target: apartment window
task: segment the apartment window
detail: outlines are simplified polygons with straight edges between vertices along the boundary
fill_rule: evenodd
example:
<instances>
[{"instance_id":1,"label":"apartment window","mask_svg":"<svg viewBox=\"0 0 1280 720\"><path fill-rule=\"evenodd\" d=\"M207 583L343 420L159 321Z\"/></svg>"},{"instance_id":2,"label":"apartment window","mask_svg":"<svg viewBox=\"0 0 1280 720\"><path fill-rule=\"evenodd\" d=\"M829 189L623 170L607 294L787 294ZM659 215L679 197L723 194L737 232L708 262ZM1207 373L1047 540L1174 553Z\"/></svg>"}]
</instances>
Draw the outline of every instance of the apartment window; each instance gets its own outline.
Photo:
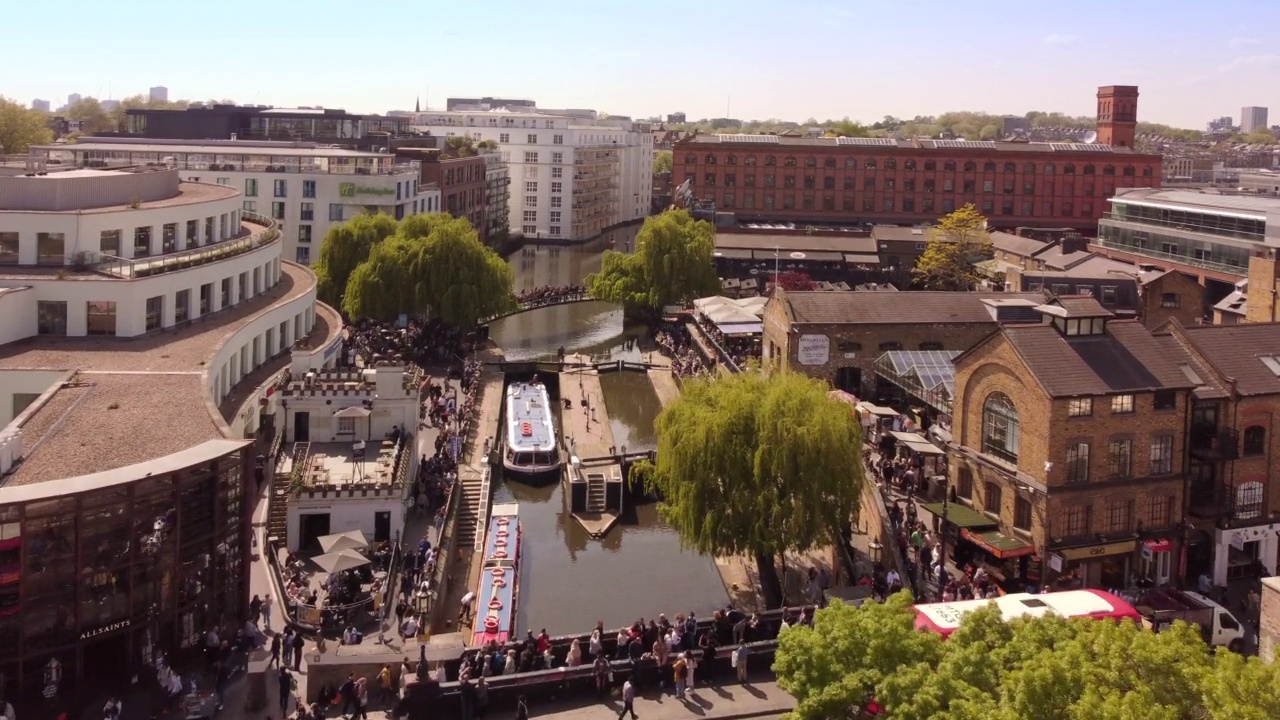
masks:
<instances>
[{"instance_id":1,"label":"apartment window","mask_svg":"<svg viewBox=\"0 0 1280 720\"><path fill-rule=\"evenodd\" d=\"M1031 530L1032 516L1032 505L1030 500L1019 496L1015 498L1014 515L1013 523L1015 528L1026 531Z\"/></svg>"},{"instance_id":2,"label":"apartment window","mask_svg":"<svg viewBox=\"0 0 1280 720\"><path fill-rule=\"evenodd\" d=\"M875 170L877 167L877 160L873 158L869 158L864 161L864 169Z\"/></svg>"},{"instance_id":3,"label":"apartment window","mask_svg":"<svg viewBox=\"0 0 1280 720\"><path fill-rule=\"evenodd\" d=\"M976 184L974 180L970 179L963 180L963 193L974 193L976 188Z\"/></svg>"},{"instance_id":4,"label":"apartment window","mask_svg":"<svg viewBox=\"0 0 1280 720\"><path fill-rule=\"evenodd\" d=\"M1087 482L1089 478L1089 469L1090 447L1089 442L1077 441L1067 445L1067 483Z\"/></svg>"},{"instance_id":5,"label":"apartment window","mask_svg":"<svg viewBox=\"0 0 1280 720\"><path fill-rule=\"evenodd\" d=\"M242 202L242 209L247 212L256 212L256 201L246 200Z\"/></svg>"},{"instance_id":6,"label":"apartment window","mask_svg":"<svg viewBox=\"0 0 1280 720\"><path fill-rule=\"evenodd\" d=\"M976 163L972 161L968 161L964 163L963 169L965 173L969 173L976 172Z\"/></svg>"},{"instance_id":7,"label":"apartment window","mask_svg":"<svg viewBox=\"0 0 1280 720\"><path fill-rule=\"evenodd\" d=\"M312 225L298 225L298 241L301 243L310 243L312 240Z\"/></svg>"},{"instance_id":8,"label":"apartment window","mask_svg":"<svg viewBox=\"0 0 1280 720\"><path fill-rule=\"evenodd\" d=\"M302 246L296 248L296 263L304 265L308 265L310 261L310 247Z\"/></svg>"},{"instance_id":9,"label":"apartment window","mask_svg":"<svg viewBox=\"0 0 1280 720\"><path fill-rule=\"evenodd\" d=\"M1034 205L1033 201L1023 201L1021 207L1022 215L1030 217L1034 215Z\"/></svg>"},{"instance_id":10,"label":"apartment window","mask_svg":"<svg viewBox=\"0 0 1280 720\"><path fill-rule=\"evenodd\" d=\"M145 330L148 332L160 329L162 325L162 317L164 301L164 296L155 296L145 300Z\"/></svg>"},{"instance_id":11,"label":"apartment window","mask_svg":"<svg viewBox=\"0 0 1280 720\"><path fill-rule=\"evenodd\" d=\"M551 162L554 164L559 164L563 163L563 152L553 152L551 156Z\"/></svg>"},{"instance_id":12,"label":"apartment window","mask_svg":"<svg viewBox=\"0 0 1280 720\"><path fill-rule=\"evenodd\" d=\"M258 180L253 178L245 178L245 186L244 195L247 197L256 197L258 194Z\"/></svg>"},{"instance_id":13,"label":"apartment window","mask_svg":"<svg viewBox=\"0 0 1280 720\"><path fill-rule=\"evenodd\" d=\"M504 144L510 142L510 133L501 133L499 137L499 142Z\"/></svg>"},{"instance_id":14,"label":"apartment window","mask_svg":"<svg viewBox=\"0 0 1280 720\"><path fill-rule=\"evenodd\" d=\"M134 240L134 257L145 257L151 255L151 240L152 228L148 226L135 227Z\"/></svg>"},{"instance_id":15,"label":"apartment window","mask_svg":"<svg viewBox=\"0 0 1280 720\"><path fill-rule=\"evenodd\" d=\"M944 348L943 343L936 341L924 341L919 343L918 349L922 351L942 351Z\"/></svg>"},{"instance_id":16,"label":"apartment window","mask_svg":"<svg viewBox=\"0 0 1280 720\"><path fill-rule=\"evenodd\" d=\"M562 174L563 168L559 167L552 167L551 170L551 177L554 179L562 178Z\"/></svg>"},{"instance_id":17,"label":"apartment window","mask_svg":"<svg viewBox=\"0 0 1280 720\"><path fill-rule=\"evenodd\" d=\"M549 228L549 234L553 236L557 236L561 235L561 226L557 225L550 225Z\"/></svg>"},{"instance_id":18,"label":"apartment window","mask_svg":"<svg viewBox=\"0 0 1280 720\"><path fill-rule=\"evenodd\" d=\"M934 209L934 199L931 197L925 197L922 201L922 206L921 208L922 212L932 212Z\"/></svg>"},{"instance_id":19,"label":"apartment window","mask_svg":"<svg viewBox=\"0 0 1280 720\"><path fill-rule=\"evenodd\" d=\"M776 176L773 174L766 174L764 177L764 187L775 187L775 182Z\"/></svg>"},{"instance_id":20,"label":"apartment window","mask_svg":"<svg viewBox=\"0 0 1280 720\"><path fill-rule=\"evenodd\" d=\"M67 332L67 301L37 301L37 332L41 335L65 336Z\"/></svg>"},{"instance_id":21,"label":"apartment window","mask_svg":"<svg viewBox=\"0 0 1280 720\"><path fill-rule=\"evenodd\" d=\"M114 336L116 332L116 303L112 301L91 301L86 304L86 316L87 322L86 331L88 335L97 335Z\"/></svg>"},{"instance_id":22,"label":"apartment window","mask_svg":"<svg viewBox=\"0 0 1280 720\"><path fill-rule=\"evenodd\" d=\"M217 177L216 180L216 184L224 186L230 186L230 177Z\"/></svg>"},{"instance_id":23,"label":"apartment window","mask_svg":"<svg viewBox=\"0 0 1280 720\"><path fill-rule=\"evenodd\" d=\"M814 209L814 205L815 199L811 196L804 196L802 199L802 205L803 209L808 210Z\"/></svg>"},{"instance_id":24,"label":"apartment window","mask_svg":"<svg viewBox=\"0 0 1280 720\"><path fill-rule=\"evenodd\" d=\"M285 202L273 201L271 210L272 218L278 220L283 220L285 216Z\"/></svg>"},{"instance_id":25,"label":"apartment window","mask_svg":"<svg viewBox=\"0 0 1280 720\"><path fill-rule=\"evenodd\" d=\"M1235 519L1246 519L1258 517L1262 514L1264 495L1264 486L1262 482L1253 481L1243 483L1237 487L1234 513Z\"/></svg>"},{"instance_id":26,"label":"apartment window","mask_svg":"<svg viewBox=\"0 0 1280 720\"><path fill-rule=\"evenodd\" d=\"M1116 414L1131 413L1134 411L1134 396L1130 394L1126 394L1111 397L1111 411Z\"/></svg>"},{"instance_id":27,"label":"apartment window","mask_svg":"<svg viewBox=\"0 0 1280 720\"><path fill-rule=\"evenodd\" d=\"M1266 436L1266 430L1264 426L1255 425L1246 428L1243 434L1243 443L1242 454L1246 456L1256 456L1265 454Z\"/></svg>"},{"instance_id":28,"label":"apartment window","mask_svg":"<svg viewBox=\"0 0 1280 720\"><path fill-rule=\"evenodd\" d=\"M765 194L763 197L763 205L765 209L774 209L775 203L775 198L773 194Z\"/></svg>"},{"instance_id":29,"label":"apartment window","mask_svg":"<svg viewBox=\"0 0 1280 720\"><path fill-rule=\"evenodd\" d=\"M524 153L524 163L535 163L539 162L539 153L535 151L529 151Z\"/></svg>"},{"instance_id":30,"label":"apartment window","mask_svg":"<svg viewBox=\"0 0 1280 720\"><path fill-rule=\"evenodd\" d=\"M890 213L894 211L894 202L893 198L884 198L882 202L882 212Z\"/></svg>"},{"instance_id":31,"label":"apartment window","mask_svg":"<svg viewBox=\"0 0 1280 720\"><path fill-rule=\"evenodd\" d=\"M924 191L931 193L935 191L935 180L931 178L924 180L923 187Z\"/></svg>"},{"instance_id":32,"label":"apartment window","mask_svg":"<svg viewBox=\"0 0 1280 720\"><path fill-rule=\"evenodd\" d=\"M1109 534L1128 533L1132 525L1132 502L1126 498L1109 502L1106 507L1106 521L1103 532Z\"/></svg>"},{"instance_id":33,"label":"apartment window","mask_svg":"<svg viewBox=\"0 0 1280 720\"><path fill-rule=\"evenodd\" d=\"M1150 475L1162 475L1172 472L1173 444L1173 436L1168 434L1153 436L1150 446Z\"/></svg>"},{"instance_id":34,"label":"apartment window","mask_svg":"<svg viewBox=\"0 0 1280 720\"><path fill-rule=\"evenodd\" d=\"M1078 538L1089 534L1091 529L1090 516L1090 505L1075 505L1067 508L1065 513L1064 532L1066 537Z\"/></svg>"},{"instance_id":35,"label":"apartment window","mask_svg":"<svg viewBox=\"0 0 1280 720\"><path fill-rule=\"evenodd\" d=\"M983 214L988 216L992 214L994 207L992 200L983 200L981 204L981 211Z\"/></svg>"},{"instance_id":36,"label":"apartment window","mask_svg":"<svg viewBox=\"0 0 1280 720\"><path fill-rule=\"evenodd\" d=\"M314 220L314 203L306 202L300 203L300 220L306 222L310 222Z\"/></svg>"},{"instance_id":37,"label":"apartment window","mask_svg":"<svg viewBox=\"0 0 1280 720\"><path fill-rule=\"evenodd\" d=\"M729 209L734 207L734 195L732 191L726 190L723 196L722 207ZM812 199L807 199L806 203L812 204Z\"/></svg>"},{"instance_id":38,"label":"apartment window","mask_svg":"<svg viewBox=\"0 0 1280 720\"><path fill-rule=\"evenodd\" d=\"M876 181L875 177L871 176L864 177L864 191L874 191L876 188Z\"/></svg>"},{"instance_id":39,"label":"apartment window","mask_svg":"<svg viewBox=\"0 0 1280 720\"><path fill-rule=\"evenodd\" d=\"M951 198L947 198L943 200L942 207L942 211L945 213L949 213L955 211L955 200Z\"/></svg>"},{"instance_id":40,"label":"apartment window","mask_svg":"<svg viewBox=\"0 0 1280 720\"><path fill-rule=\"evenodd\" d=\"M247 271L239 274L238 279L238 301L241 302L245 301L248 297L248 292L249 276Z\"/></svg>"},{"instance_id":41,"label":"apartment window","mask_svg":"<svg viewBox=\"0 0 1280 720\"><path fill-rule=\"evenodd\" d=\"M943 188L944 192L954 192L954 179L948 178L944 180L944 184Z\"/></svg>"},{"instance_id":42,"label":"apartment window","mask_svg":"<svg viewBox=\"0 0 1280 720\"><path fill-rule=\"evenodd\" d=\"M1116 439L1109 442L1108 463L1108 473L1110 477L1127 477L1131 476L1132 460L1132 439Z\"/></svg>"},{"instance_id":43,"label":"apartment window","mask_svg":"<svg viewBox=\"0 0 1280 720\"><path fill-rule=\"evenodd\" d=\"M214 242L214 217L206 217L204 225L204 244L209 244Z\"/></svg>"},{"instance_id":44,"label":"apartment window","mask_svg":"<svg viewBox=\"0 0 1280 720\"><path fill-rule=\"evenodd\" d=\"M535 132L527 135L527 144L531 144L535 145L538 144L538 136Z\"/></svg>"},{"instance_id":45,"label":"apartment window","mask_svg":"<svg viewBox=\"0 0 1280 720\"><path fill-rule=\"evenodd\" d=\"M120 256L121 230L107 230L100 233L100 253L104 255ZM4 241L3 237L4 233L0 233L0 262L4 262ZM14 256L13 261L17 262L16 251L16 232L15 239Z\"/></svg>"},{"instance_id":46,"label":"apartment window","mask_svg":"<svg viewBox=\"0 0 1280 720\"><path fill-rule=\"evenodd\" d=\"M914 198L907 197L902 199L902 208L903 212L915 212L915 202Z\"/></svg>"},{"instance_id":47,"label":"apartment window","mask_svg":"<svg viewBox=\"0 0 1280 720\"><path fill-rule=\"evenodd\" d=\"M179 323L184 322L189 319L190 311L190 289L184 289L175 293L175 314L174 319L175 323Z\"/></svg>"},{"instance_id":48,"label":"apartment window","mask_svg":"<svg viewBox=\"0 0 1280 720\"><path fill-rule=\"evenodd\" d=\"M316 198L316 182L313 180L304 180L302 184L302 198Z\"/></svg>"},{"instance_id":49,"label":"apartment window","mask_svg":"<svg viewBox=\"0 0 1280 720\"><path fill-rule=\"evenodd\" d=\"M1176 308L1180 307L1180 295L1177 293L1162 293L1161 298L1161 306L1164 308Z\"/></svg>"},{"instance_id":50,"label":"apartment window","mask_svg":"<svg viewBox=\"0 0 1280 720\"><path fill-rule=\"evenodd\" d=\"M1090 416L1092 413L1092 398L1073 398L1068 401L1068 413L1069 417L1075 417Z\"/></svg>"},{"instance_id":51,"label":"apartment window","mask_svg":"<svg viewBox=\"0 0 1280 720\"><path fill-rule=\"evenodd\" d=\"M984 497L983 508L985 512L993 514L999 515L1001 506L1002 496L1002 490L1001 486L994 482L988 481L984 485Z\"/></svg>"},{"instance_id":52,"label":"apartment window","mask_svg":"<svg viewBox=\"0 0 1280 720\"><path fill-rule=\"evenodd\" d=\"M538 185L537 181L526 181L525 186L525 193L536 193L538 190Z\"/></svg>"},{"instance_id":53,"label":"apartment window","mask_svg":"<svg viewBox=\"0 0 1280 720\"><path fill-rule=\"evenodd\" d=\"M884 183L884 189L887 191L894 191L895 189L896 183L894 178L885 178Z\"/></svg>"},{"instance_id":54,"label":"apartment window","mask_svg":"<svg viewBox=\"0 0 1280 720\"><path fill-rule=\"evenodd\" d=\"M231 288L232 278L224 278L221 282L221 298L220 309L228 307L231 303Z\"/></svg>"},{"instance_id":55,"label":"apartment window","mask_svg":"<svg viewBox=\"0 0 1280 720\"><path fill-rule=\"evenodd\" d=\"M534 178L538 177L539 168L535 166L529 166L524 168L524 176L527 178ZM459 173L459 180L461 180L461 173Z\"/></svg>"},{"instance_id":56,"label":"apartment window","mask_svg":"<svg viewBox=\"0 0 1280 720\"><path fill-rule=\"evenodd\" d=\"M0 264L18 264L20 256L20 244L19 233L10 231L0 232ZM115 232L118 246L119 231L102 231L102 238L103 248L102 252L107 253L106 246L108 233Z\"/></svg>"},{"instance_id":57,"label":"apartment window","mask_svg":"<svg viewBox=\"0 0 1280 720\"><path fill-rule=\"evenodd\" d=\"M1055 175L1055 164L1049 163L1044 166L1043 170L1044 174L1049 175Z\"/></svg>"},{"instance_id":58,"label":"apartment window","mask_svg":"<svg viewBox=\"0 0 1280 720\"><path fill-rule=\"evenodd\" d=\"M199 295L199 311L202 316L211 312L212 307L213 285L212 283L201 284Z\"/></svg>"},{"instance_id":59,"label":"apartment window","mask_svg":"<svg viewBox=\"0 0 1280 720\"><path fill-rule=\"evenodd\" d=\"M756 183L756 176L753 174L749 174L744 177L744 182L746 187L755 187Z\"/></svg>"},{"instance_id":60,"label":"apartment window","mask_svg":"<svg viewBox=\"0 0 1280 720\"><path fill-rule=\"evenodd\" d=\"M561 211L553 211L555 210L549 212L549 221L552 223L557 223L557 224L561 222L562 215Z\"/></svg>"},{"instance_id":61,"label":"apartment window","mask_svg":"<svg viewBox=\"0 0 1280 720\"><path fill-rule=\"evenodd\" d=\"M536 225L522 225L522 233L527 236L537 235L538 231Z\"/></svg>"},{"instance_id":62,"label":"apartment window","mask_svg":"<svg viewBox=\"0 0 1280 720\"><path fill-rule=\"evenodd\" d=\"M558 145L564 145L564 136L560 134L554 134L553 137L553 144Z\"/></svg>"},{"instance_id":63,"label":"apartment window","mask_svg":"<svg viewBox=\"0 0 1280 720\"><path fill-rule=\"evenodd\" d=\"M1012 401L1003 393L995 392L988 396L983 406L983 425L982 434L983 452L1011 462L1017 463L1020 441L1020 425L1018 413Z\"/></svg>"},{"instance_id":64,"label":"apartment window","mask_svg":"<svg viewBox=\"0 0 1280 720\"><path fill-rule=\"evenodd\" d=\"M287 180L281 179L277 179L273 181L273 196L279 198L287 197Z\"/></svg>"},{"instance_id":65,"label":"apartment window","mask_svg":"<svg viewBox=\"0 0 1280 720\"><path fill-rule=\"evenodd\" d=\"M176 251L177 231L177 223L167 223L162 226L162 254L168 254Z\"/></svg>"},{"instance_id":66,"label":"apartment window","mask_svg":"<svg viewBox=\"0 0 1280 720\"><path fill-rule=\"evenodd\" d=\"M65 265L65 235L60 233L39 232L37 236L37 265Z\"/></svg>"},{"instance_id":67,"label":"apartment window","mask_svg":"<svg viewBox=\"0 0 1280 720\"><path fill-rule=\"evenodd\" d=\"M776 157L771 155L765 156L764 165L767 166L776 166ZM794 164L794 161L791 163Z\"/></svg>"},{"instance_id":68,"label":"apartment window","mask_svg":"<svg viewBox=\"0 0 1280 720\"><path fill-rule=\"evenodd\" d=\"M1153 399L1153 409L1158 410L1171 410L1176 409L1177 403L1177 391L1165 390L1154 392Z\"/></svg>"},{"instance_id":69,"label":"apartment window","mask_svg":"<svg viewBox=\"0 0 1280 720\"><path fill-rule=\"evenodd\" d=\"M936 171L936 161L932 160L926 160L924 164L924 171L931 172Z\"/></svg>"},{"instance_id":70,"label":"apartment window","mask_svg":"<svg viewBox=\"0 0 1280 720\"><path fill-rule=\"evenodd\" d=\"M1166 527L1171 523L1173 496L1153 496L1148 499L1147 520L1147 529Z\"/></svg>"},{"instance_id":71,"label":"apartment window","mask_svg":"<svg viewBox=\"0 0 1280 720\"><path fill-rule=\"evenodd\" d=\"M1001 215L1009 215L1013 214L1014 206L1014 202L1011 200L1003 200L1001 207Z\"/></svg>"},{"instance_id":72,"label":"apartment window","mask_svg":"<svg viewBox=\"0 0 1280 720\"><path fill-rule=\"evenodd\" d=\"M523 222L528 223L537 223L537 210L525 210L523 213Z\"/></svg>"},{"instance_id":73,"label":"apartment window","mask_svg":"<svg viewBox=\"0 0 1280 720\"><path fill-rule=\"evenodd\" d=\"M794 209L794 194L785 194L783 197L783 209Z\"/></svg>"},{"instance_id":74,"label":"apartment window","mask_svg":"<svg viewBox=\"0 0 1280 720\"><path fill-rule=\"evenodd\" d=\"M537 202L538 199L536 195L526 195L524 203L527 207L536 207L538 203Z\"/></svg>"},{"instance_id":75,"label":"apartment window","mask_svg":"<svg viewBox=\"0 0 1280 720\"><path fill-rule=\"evenodd\" d=\"M990 180L984 180L983 183L983 193L990 193L994 192L994 181Z\"/></svg>"},{"instance_id":76,"label":"apartment window","mask_svg":"<svg viewBox=\"0 0 1280 720\"><path fill-rule=\"evenodd\" d=\"M550 207L554 208L558 208L562 207L562 196L552 196L550 199Z\"/></svg>"},{"instance_id":77,"label":"apartment window","mask_svg":"<svg viewBox=\"0 0 1280 720\"><path fill-rule=\"evenodd\" d=\"M835 189L836 183L836 178L832 176L828 176L824 178L823 185L824 183L824 189Z\"/></svg>"},{"instance_id":78,"label":"apartment window","mask_svg":"<svg viewBox=\"0 0 1280 720\"><path fill-rule=\"evenodd\" d=\"M330 204L328 216L329 221L343 221L344 206L340 204Z\"/></svg>"}]
</instances>

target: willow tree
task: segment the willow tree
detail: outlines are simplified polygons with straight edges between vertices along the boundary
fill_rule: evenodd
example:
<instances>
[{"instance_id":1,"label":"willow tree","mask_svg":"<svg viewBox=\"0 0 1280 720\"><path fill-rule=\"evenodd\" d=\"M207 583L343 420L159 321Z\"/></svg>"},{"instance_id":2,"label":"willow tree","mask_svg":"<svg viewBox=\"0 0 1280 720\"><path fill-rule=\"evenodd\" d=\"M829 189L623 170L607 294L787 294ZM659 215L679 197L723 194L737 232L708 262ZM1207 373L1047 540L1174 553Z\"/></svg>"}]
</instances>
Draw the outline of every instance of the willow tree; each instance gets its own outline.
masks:
<instances>
[{"instance_id":1,"label":"willow tree","mask_svg":"<svg viewBox=\"0 0 1280 720\"><path fill-rule=\"evenodd\" d=\"M597 299L622 305L631 314L658 314L665 305L681 303L718 293L720 287L713 261L715 245L715 229L711 223L694 219L687 210L671 210L646 218L637 236L636 250L631 253L607 250L603 255L601 272L589 275L586 281L590 295Z\"/></svg>"},{"instance_id":2,"label":"willow tree","mask_svg":"<svg viewBox=\"0 0 1280 720\"><path fill-rule=\"evenodd\" d=\"M986 228L987 221L970 203L941 218L937 226L930 228L924 253L919 257L912 272L917 283L927 290L966 291L975 289L982 277L977 264L992 257L992 247L989 234Z\"/></svg>"},{"instance_id":3,"label":"willow tree","mask_svg":"<svg viewBox=\"0 0 1280 720\"><path fill-rule=\"evenodd\" d=\"M321 300L335 307L342 307L342 298L349 278L358 265L368 259L374 246L397 232L397 223L391 216L380 213L362 213L350 220L331 226L322 240L317 260L313 268L317 276L318 284L317 292Z\"/></svg>"},{"instance_id":4,"label":"willow tree","mask_svg":"<svg viewBox=\"0 0 1280 720\"><path fill-rule=\"evenodd\" d=\"M344 294L342 307L350 316L390 320L403 313L442 320L457 327L470 329L481 319L514 306L512 269L502 258L481 243L476 232L466 220L441 214L413 216L403 221L395 235L373 245L368 257L351 272Z\"/></svg>"},{"instance_id":5,"label":"willow tree","mask_svg":"<svg viewBox=\"0 0 1280 720\"><path fill-rule=\"evenodd\" d=\"M774 563L784 552L802 552L838 541L835 533L847 525L857 510L862 486L861 430L846 404L830 397L825 383L797 374L780 372L768 374L752 371L718 378L686 381L682 394L657 417L657 465L640 468L637 475L662 496L659 512L687 545L709 555L750 554L758 566L766 602L775 606L783 599Z\"/></svg>"}]
</instances>

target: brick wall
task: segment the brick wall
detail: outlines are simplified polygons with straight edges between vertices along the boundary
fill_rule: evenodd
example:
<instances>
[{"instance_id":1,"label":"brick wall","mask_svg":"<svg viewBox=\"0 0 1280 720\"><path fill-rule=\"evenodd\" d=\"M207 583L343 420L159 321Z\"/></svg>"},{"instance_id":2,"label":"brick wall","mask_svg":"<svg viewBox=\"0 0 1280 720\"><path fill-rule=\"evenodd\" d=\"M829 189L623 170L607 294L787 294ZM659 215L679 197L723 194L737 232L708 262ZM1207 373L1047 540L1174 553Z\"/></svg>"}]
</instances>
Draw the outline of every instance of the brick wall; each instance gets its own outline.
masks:
<instances>
[{"instance_id":1,"label":"brick wall","mask_svg":"<svg viewBox=\"0 0 1280 720\"><path fill-rule=\"evenodd\" d=\"M1142 286L1141 307L1140 313L1144 325L1149 329L1155 331L1170 319L1175 318L1186 327L1200 324L1205 312L1205 288L1192 277L1180 272L1171 271ZM1166 293L1172 303L1176 303L1174 307L1166 307L1165 299Z\"/></svg>"}]
</instances>

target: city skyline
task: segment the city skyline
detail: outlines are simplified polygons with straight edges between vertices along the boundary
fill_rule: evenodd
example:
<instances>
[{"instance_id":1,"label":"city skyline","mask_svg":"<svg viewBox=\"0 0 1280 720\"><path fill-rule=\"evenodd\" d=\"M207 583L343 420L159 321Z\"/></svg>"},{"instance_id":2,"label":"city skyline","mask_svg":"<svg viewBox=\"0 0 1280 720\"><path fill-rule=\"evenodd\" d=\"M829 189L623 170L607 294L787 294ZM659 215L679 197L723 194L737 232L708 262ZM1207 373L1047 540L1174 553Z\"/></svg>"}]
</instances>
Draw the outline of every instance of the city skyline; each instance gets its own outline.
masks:
<instances>
[{"instance_id":1,"label":"city skyline","mask_svg":"<svg viewBox=\"0 0 1280 720\"><path fill-rule=\"evenodd\" d=\"M74 0L61 28L65 48L42 62L41 71L7 79L0 93L28 105L35 98L51 99L55 107L72 92L104 99L143 95L158 82L168 85L172 99L234 98L238 103L283 106L320 105L369 114L412 109L415 98L434 109L443 108L445 97L485 95L532 98L545 107L587 107L637 118L683 111L691 117L875 120L964 110L1020 115L1033 109L1093 116L1098 85L1139 85L1139 120L1201 130L1210 119L1249 106L1278 107L1277 89L1267 81L1280 62L1257 29L1280 20L1280 9L1233 0L1218 2L1214 18L1175 11L1185 3L1132 2L1119 7L1094 0L1077 1L1068 17L1058 9L1025 9L994 24L987 16L953 14L939 0L915 0L910 7L873 0L853 8L831 1L801 0L783 16L759 0L686 4L657 0L638 15L629 7L565 0L538 14L507 0L490 0L473 20L440 27L431 8L404 5L388 13L399 27L421 27L418 51L395 43L366 45L336 30L325 10L341 11L336 3L282 0L267 7L239 0L174 7L154 0L141 0L127 19L107 7ZM142 33L173 38L215 38L228 55L262 51L262 37L241 33L246 13L261 26L283 28L338 62L296 64L290 73L242 75L231 64L210 62L207 53L170 52L158 63L153 43L123 43L104 56L89 39ZM17 37L10 53L40 53L35 37ZM43 11L22 5L14 22L39 23ZM386 48L381 60L370 65L362 47ZM340 61L344 44L364 60Z\"/></svg>"}]
</instances>

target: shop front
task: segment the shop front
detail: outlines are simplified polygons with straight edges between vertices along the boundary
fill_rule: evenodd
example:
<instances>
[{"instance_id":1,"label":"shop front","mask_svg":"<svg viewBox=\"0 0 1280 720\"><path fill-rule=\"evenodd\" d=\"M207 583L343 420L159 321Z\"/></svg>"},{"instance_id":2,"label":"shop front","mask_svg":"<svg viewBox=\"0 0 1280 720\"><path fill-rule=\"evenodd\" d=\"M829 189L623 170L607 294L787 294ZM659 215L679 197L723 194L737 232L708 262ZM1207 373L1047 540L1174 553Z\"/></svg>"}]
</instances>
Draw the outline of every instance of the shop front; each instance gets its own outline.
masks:
<instances>
[{"instance_id":1,"label":"shop front","mask_svg":"<svg viewBox=\"0 0 1280 720\"><path fill-rule=\"evenodd\" d=\"M1277 571L1277 556L1280 549L1280 523L1274 523L1231 529L1215 529L1214 534L1213 582L1215 586L1226 586L1229 581L1247 578L1273 576Z\"/></svg>"},{"instance_id":2,"label":"shop front","mask_svg":"<svg viewBox=\"0 0 1280 720\"><path fill-rule=\"evenodd\" d=\"M978 552L971 554L972 562L984 568L1007 591L1024 591L1029 584L1038 587L1042 575L1041 564L1032 544L1020 537L1007 535L995 529L982 529L966 528L961 531L961 539Z\"/></svg>"},{"instance_id":3,"label":"shop front","mask_svg":"<svg viewBox=\"0 0 1280 720\"><path fill-rule=\"evenodd\" d=\"M1163 537L1161 538L1143 540L1140 544L1136 572L1140 585L1147 587L1158 587L1170 584L1175 566L1175 543L1171 538Z\"/></svg>"},{"instance_id":4,"label":"shop front","mask_svg":"<svg viewBox=\"0 0 1280 720\"><path fill-rule=\"evenodd\" d=\"M1138 543L1135 539L1080 547L1052 549L1049 554L1049 567L1054 591L1084 588L1123 589L1130 586L1130 573Z\"/></svg>"}]
</instances>

